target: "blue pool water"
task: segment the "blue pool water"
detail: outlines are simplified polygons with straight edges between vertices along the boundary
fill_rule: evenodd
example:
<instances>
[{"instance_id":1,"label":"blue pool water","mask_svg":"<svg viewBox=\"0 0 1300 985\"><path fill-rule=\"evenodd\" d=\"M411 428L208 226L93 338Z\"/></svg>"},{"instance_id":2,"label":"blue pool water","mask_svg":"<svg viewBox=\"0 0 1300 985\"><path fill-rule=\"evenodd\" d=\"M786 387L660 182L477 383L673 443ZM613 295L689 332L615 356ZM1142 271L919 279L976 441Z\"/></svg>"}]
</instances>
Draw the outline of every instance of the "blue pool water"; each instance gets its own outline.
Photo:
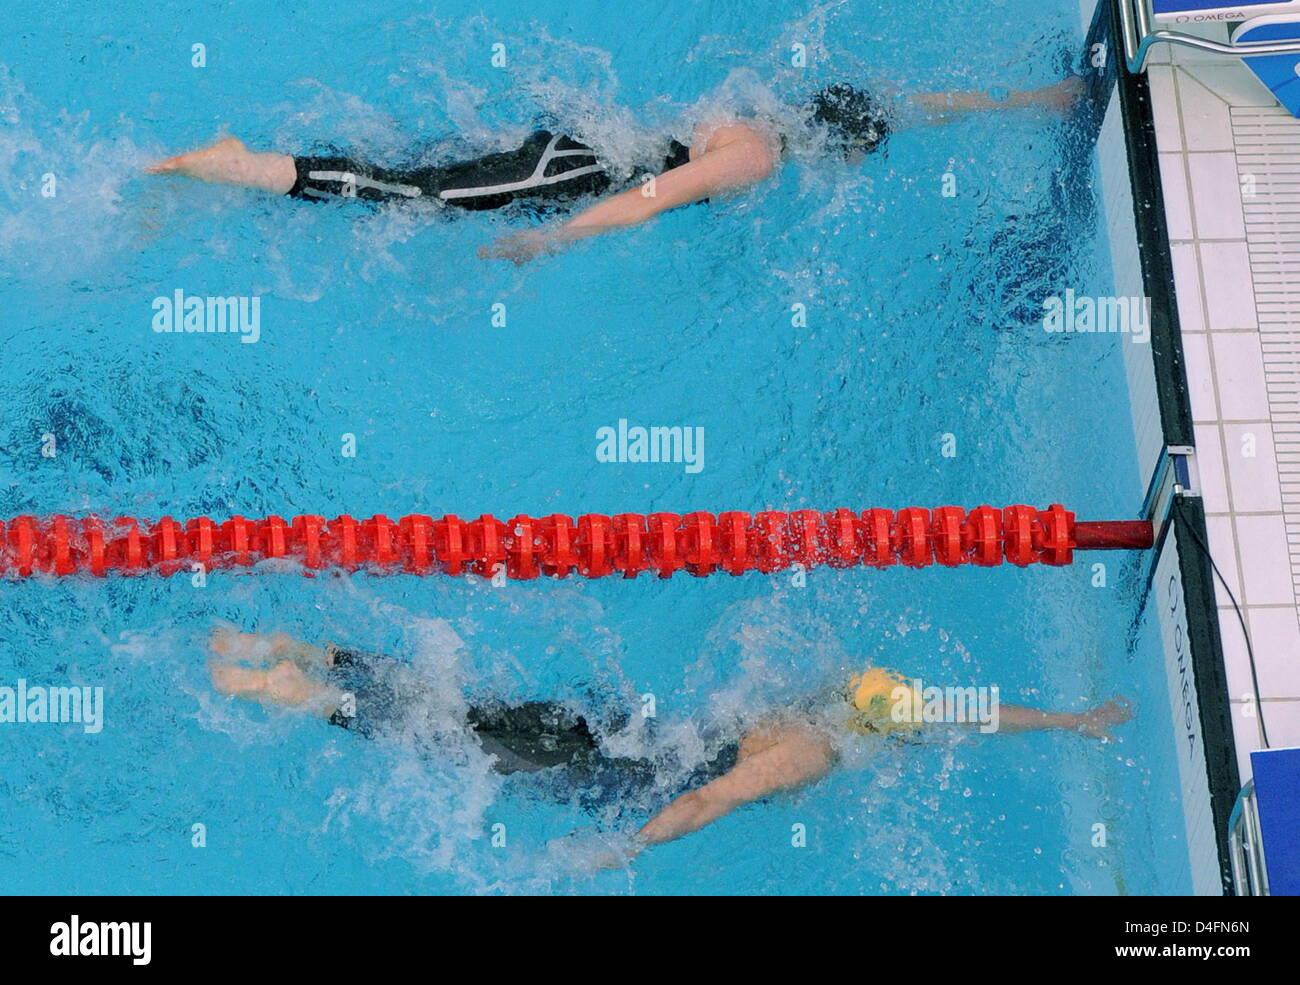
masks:
<instances>
[{"instance_id":1,"label":"blue pool water","mask_svg":"<svg viewBox=\"0 0 1300 985\"><path fill-rule=\"evenodd\" d=\"M1063 502L1086 518L1133 517L1140 498L1118 337L1047 335L1038 322L1046 295L1112 293L1090 148L1052 114L1008 111L895 134L887 154L851 169L794 140L792 162L750 195L690 208L518 268L475 256L520 220L492 213L447 220L416 210L327 207L140 174L146 162L226 133L291 154L328 140L387 163L509 147L544 117L628 165L665 130L687 139L692 121L721 109L777 115L826 82L856 79L899 92L1044 86L1066 73L1080 34L1074 0L956 0L909 19L884 2L631 5L575 0L503 4L300 4L76 5L18 0L0 44L0 332L0 515L94 512L137 516L672 511ZM1127 643L1141 585L1135 561L1110 555L1102 588L1090 563L1063 569L815 571L804 586L765 576L516 583L214 574L201 589L185 578L0 584L0 681L104 686L106 727L0 725L0 889L41 893L1177 893L1189 891L1167 697L1153 633ZM367 742L333 727L218 697L207 679L205 637L219 623L397 653L438 686L438 719L451 728L469 697L550 698L596 714L656 697L655 725L604 737L622 755L673 749L684 762L773 708L876 662L937 683L1000 685L1004 700L1071 710L1123 693L1139 712L1112 745L1061 732L849 748L842 769L810 790L757 803L622 870L590 873L591 831L634 831L649 803L582 809L569 791L496 777L476 749L452 733L439 759L417 756L414 739ZM151 301L175 292L261 296L261 340L153 333ZM618 421L704 427L706 467L598 463L595 432ZM207 67L191 67L193 43L206 44ZM57 175L57 196L39 194L45 174Z\"/></svg>"}]
</instances>

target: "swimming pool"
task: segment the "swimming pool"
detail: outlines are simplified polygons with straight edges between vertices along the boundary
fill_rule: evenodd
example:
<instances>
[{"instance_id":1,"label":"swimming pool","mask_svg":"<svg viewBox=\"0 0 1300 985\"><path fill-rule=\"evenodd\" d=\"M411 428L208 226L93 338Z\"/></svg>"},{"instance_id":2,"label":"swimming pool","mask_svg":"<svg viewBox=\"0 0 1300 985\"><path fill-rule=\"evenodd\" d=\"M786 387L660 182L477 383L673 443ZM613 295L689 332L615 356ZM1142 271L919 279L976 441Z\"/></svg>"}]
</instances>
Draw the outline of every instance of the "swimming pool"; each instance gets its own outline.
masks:
<instances>
[{"instance_id":1,"label":"swimming pool","mask_svg":"<svg viewBox=\"0 0 1300 985\"><path fill-rule=\"evenodd\" d=\"M271 10L249 2L67 14L20 1L32 28L0 43L5 337L0 512L209 515L745 510L1062 501L1086 518L1134 516L1142 499L1117 336L1052 336L1041 329L1044 296L1114 293L1089 144L1052 116L1011 112L895 134L887 154L855 169L803 154L752 195L688 209L518 268L475 258L511 221L489 213L448 222L418 210L323 207L139 175L144 163L228 129L250 144L294 152L328 139L394 161L418 143L434 154L508 147L545 117L631 163L647 139L721 106L779 111L826 82L859 77L899 91L1042 86L1063 76L1079 43L1074 2L947 3L905 33L886 4L679 6L671 19L653 9L545 0L510 13L446 2L419 16L396 2ZM213 576L199 589L188 580L30 581L2 585L0 680L104 686L105 728L8 727L1 777L0 886L46 893L1179 893L1188 891L1168 707L1152 629L1128 638L1141 584L1136 567L1109 559L1104 589L1092 567L815 571L803 587L779 577L489 584L462 580ZM862 748L842 770L805 792L753 805L622 870L590 874L574 830L634 828L645 805L584 810L566 792L495 776L462 738L431 762L407 742L362 742L334 728L219 698L208 683L204 647L214 620L404 655L436 682L450 723L468 694L559 699L580 708L657 706L655 728L609 737L625 753L673 747L686 758L748 718L876 662L931 680L1000 685L1007 700L1071 710L1122 692L1139 712L1111 746L1057 733ZM174 293L260 296L261 339L155 334L152 299ZM598 462L596 431L619 422L704 428L705 467ZM1013 36L970 29L990 16L1021 25ZM46 173L59 180L55 198L38 194Z\"/></svg>"}]
</instances>

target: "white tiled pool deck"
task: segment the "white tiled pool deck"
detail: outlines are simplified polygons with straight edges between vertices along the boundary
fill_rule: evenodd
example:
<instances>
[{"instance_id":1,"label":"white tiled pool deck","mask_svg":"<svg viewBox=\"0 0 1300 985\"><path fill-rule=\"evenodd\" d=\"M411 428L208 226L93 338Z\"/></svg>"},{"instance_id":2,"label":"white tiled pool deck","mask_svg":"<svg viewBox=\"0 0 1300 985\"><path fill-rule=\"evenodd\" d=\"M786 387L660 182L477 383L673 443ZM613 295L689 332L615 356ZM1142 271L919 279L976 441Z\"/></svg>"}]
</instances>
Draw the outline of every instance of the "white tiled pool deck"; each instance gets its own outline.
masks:
<instances>
[{"instance_id":1,"label":"white tiled pool deck","mask_svg":"<svg viewBox=\"0 0 1300 985\"><path fill-rule=\"evenodd\" d=\"M1300 746L1300 408L1300 121L1288 114L1239 60L1184 48L1155 47L1148 69L1196 442L1196 455L1213 556L1242 608L1250 634L1269 740L1272 747ZM1222 587L1215 585L1241 781L1251 776L1250 751L1262 746L1247 649L1239 619Z\"/></svg>"}]
</instances>

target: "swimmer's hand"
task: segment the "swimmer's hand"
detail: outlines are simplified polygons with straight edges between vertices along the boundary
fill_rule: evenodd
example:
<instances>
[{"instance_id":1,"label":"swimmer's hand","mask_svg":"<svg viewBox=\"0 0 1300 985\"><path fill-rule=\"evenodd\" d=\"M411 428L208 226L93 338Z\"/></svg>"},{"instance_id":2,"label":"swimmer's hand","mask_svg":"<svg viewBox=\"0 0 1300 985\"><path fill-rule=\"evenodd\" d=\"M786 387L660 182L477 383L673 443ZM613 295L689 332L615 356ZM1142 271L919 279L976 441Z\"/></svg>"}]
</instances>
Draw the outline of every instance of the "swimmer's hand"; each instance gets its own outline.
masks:
<instances>
[{"instance_id":1,"label":"swimmer's hand","mask_svg":"<svg viewBox=\"0 0 1300 985\"><path fill-rule=\"evenodd\" d=\"M1083 79L1078 76L1070 76L1054 85L1044 88L1041 92L1041 101L1044 106L1066 115L1072 111L1086 93L1086 86Z\"/></svg>"},{"instance_id":2,"label":"swimmer's hand","mask_svg":"<svg viewBox=\"0 0 1300 985\"><path fill-rule=\"evenodd\" d=\"M537 256L553 251L557 245L553 237L541 230L526 230L497 240L492 244L479 249L478 253L479 259L502 259L509 260L519 267Z\"/></svg>"},{"instance_id":3,"label":"swimmer's hand","mask_svg":"<svg viewBox=\"0 0 1300 985\"><path fill-rule=\"evenodd\" d=\"M642 847L632 835L616 832L601 831L591 828L585 828L571 833L565 837L552 840L547 846L547 854L554 861L575 874L593 875L601 871L626 868Z\"/></svg>"},{"instance_id":4,"label":"swimmer's hand","mask_svg":"<svg viewBox=\"0 0 1300 985\"><path fill-rule=\"evenodd\" d=\"M1117 697L1080 715L1077 730L1083 734L1105 741L1113 741L1114 737L1110 734L1110 728L1125 723L1133 717L1131 706L1127 699Z\"/></svg>"}]
</instances>

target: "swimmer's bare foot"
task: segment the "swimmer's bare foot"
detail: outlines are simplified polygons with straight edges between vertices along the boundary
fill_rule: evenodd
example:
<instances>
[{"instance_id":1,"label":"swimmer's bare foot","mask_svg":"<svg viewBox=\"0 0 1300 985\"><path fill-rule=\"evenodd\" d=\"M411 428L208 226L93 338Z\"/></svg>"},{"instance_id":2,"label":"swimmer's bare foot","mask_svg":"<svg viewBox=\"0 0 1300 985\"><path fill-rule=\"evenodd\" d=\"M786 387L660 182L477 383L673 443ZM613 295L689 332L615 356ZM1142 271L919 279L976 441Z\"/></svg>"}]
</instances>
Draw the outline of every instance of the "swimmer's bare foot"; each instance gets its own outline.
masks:
<instances>
[{"instance_id":1,"label":"swimmer's bare foot","mask_svg":"<svg viewBox=\"0 0 1300 985\"><path fill-rule=\"evenodd\" d=\"M278 705L297 706L318 700L330 693L330 689L308 678L298 667L287 661L282 661L269 670L249 668L226 664L215 664L209 667L214 688L222 694L254 699Z\"/></svg>"},{"instance_id":2,"label":"swimmer's bare foot","mask_svg":"<svg viewBox=\"0 0 1300 985\"><path fill-rule=\"evenodd\" d=\"M283 632L265 634L237 632L221 626L213 630L209 644L213 653L227 662L242 662L263 666L287 658L305 670L330 666L332 662L328 648L318 647L302 642Z\"/></svg>"},{"instance_id":3,"label":"swimmer's bare foot","mask_svg":"<svg viewBox=\"0 0 1300 985\"><path fill-rule=\"evenodd\" d=\"M1128 722L1133 716L1130 703L1121 696L1081 714L1077 730L1086 735L1106 741L1112 741L1113 737L1110 733L1110 728Z\"/></svg>"},{"instance_id":4,"label":"swimmer's bare foot","mask_svg":"<svg viewBox=\"0 0 1300 985\"><path fill-rule=\"evenodd\" d=\"M287 644L293 642L291 637L284 633L267 634L243 633L220 627L213 630L209 643L212 652L228 661L241 661L265 666L282 655Z\"/></svg>"},{"instance_id":5,"label":"swimmer's bare foot","mask_svg":"<svg viewBox=\"0 0 1300 985\"><path fill-rule=\"evenodd\" d=\"M179 174L205 182L235 185L260 189L281 194L287 193L297 180L293 157L284 154L251 152L238 138L226 137L203 149L174 156L146 168L146 174Z\"/></svg>"},{"instance_id":6,"label":"swimmer's bare foot","mask_svg":"<svg viewBox=\"0 0 1300 985\"><path fill-rule=\"evenodd\" d=\"M174 173L209 182L239 183L252 155L240 139L227 136L206 148L177 155L146 168L146 172L151 174Z\"/></svg>"},{"instance_id":7,"label":"swimmer's bare foot","mask_svg":"<svg viewBox=\"0 0 1300 985\"><path fill-rule=\"evenodd\" d=\"M229 664L213 663L209 667L214 688L222 694L232 696L248 696L261 694L266 688L266 671Z\"/></svg>"}]
</instances>

